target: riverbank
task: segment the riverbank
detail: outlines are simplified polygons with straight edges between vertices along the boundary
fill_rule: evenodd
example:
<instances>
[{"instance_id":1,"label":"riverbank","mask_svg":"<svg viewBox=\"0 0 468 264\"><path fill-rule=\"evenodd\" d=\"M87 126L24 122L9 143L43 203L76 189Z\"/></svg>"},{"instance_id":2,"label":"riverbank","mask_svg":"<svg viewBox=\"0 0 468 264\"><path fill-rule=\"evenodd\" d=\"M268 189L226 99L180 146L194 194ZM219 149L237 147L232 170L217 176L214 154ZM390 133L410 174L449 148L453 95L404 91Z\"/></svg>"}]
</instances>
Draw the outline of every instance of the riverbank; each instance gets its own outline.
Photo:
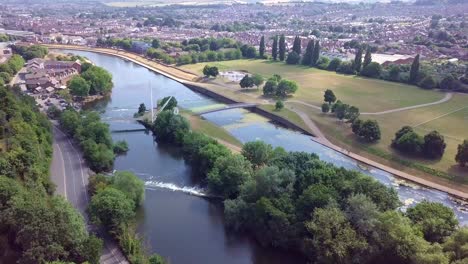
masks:
<instances>
[{"instance_id":1,"label":"riverbank","mask_svg":"<svg viewBox=\"0 0 468 264\"><path fill-rule=\"evenodd\" d=\"M227 88L208 83L199 83L194 81L196 75L167 66L161 65L155 62L146 59L140 56L126 52L107 49L95 49L86 47L59 45L46 45L51 48L79 50L95 52L119 57L138 64L146 68L156 72L188 86L191 84L214 93L218 94L218 95L234 101L243 102L253 102L253 99L243 94L235 92ZM347 151L333 144L324 143L317 141L327 147L359 161L391 173L397 176L431 188L443 191L455 196L465 199L468 199L468 194L466 186L456 186L448 181L444 182L442 178L440 183L435 181L430 177L417 177L373 161L365 157ZM241 101L240 98L245 98L245 100ZM187 79L182 79L184 75ZM157 64L157 67L152 66Z\"/></svg>"}]
</instances>

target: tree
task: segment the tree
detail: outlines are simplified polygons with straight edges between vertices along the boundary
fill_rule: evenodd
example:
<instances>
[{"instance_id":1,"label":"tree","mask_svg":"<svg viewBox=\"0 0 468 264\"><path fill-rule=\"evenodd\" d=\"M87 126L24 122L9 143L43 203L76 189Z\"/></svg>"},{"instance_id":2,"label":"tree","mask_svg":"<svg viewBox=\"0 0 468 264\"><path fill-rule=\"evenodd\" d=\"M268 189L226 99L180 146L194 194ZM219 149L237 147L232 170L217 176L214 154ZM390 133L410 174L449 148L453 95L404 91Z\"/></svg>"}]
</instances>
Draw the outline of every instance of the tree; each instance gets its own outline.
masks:
<instances>
[{"instance_id":1,"label":"tree","mask_svg":"<svg viewBox=\"0 0 468 264\"><path fill-rule=\"evenodd\" d=\"M336 70L336 72L346 74L355 74L354 66L353 62L343 61L340 65Z\"/></svg>"},{"instance_id":2,"label":"tree","mask_svg":"<svg viewBox=\"0 0 468 264\"><path fill-rule=\"evenodd\" d=\"M356 53L354 63L354 69L356 72L360 72L361 70L362 60L362 56L363 52L362 48L359 48Z\"/></svg>"},{"instance_id":3,"label":"tree","mask_svg":"<svg viewBox=\"0 0 468 264\"><path fill-rule=\"evenodd\" d=\"M88 70L81 74L82 77L87 81L90 86L90 91L88 92L92 95L101 94L105 94L110 92L112 88L113 84L112 83L112 76L109 72L102 68L97 66L91 66Z\"/></svg>"},{"instance_id":4,"label":"tree","mask_svg":"<svg viewBox=\"0 0 468 264\"><path fill-rule=\"evenodd\" d=\"M241 80L239 84L241 88L251 88L255 85L254 82L253 78L251 77L247 74L241 79Z\"/></svg>"},{"instance_id":5,"label":"tree","mask_svg":"<svg viewBox=\"0 0 468 264\"><path fill-rule=\"evenodd\" d=\"M272 49L272 56L273 60L275 60L276 62L278 55L278 36L276 36L278 35L274 36L273 40Z\"/></svg>"},{"instance_id":6,"label":"tree","mask_svg":"<svg viewBox=\"0 0 468 264\"><path fill-rule=\"evenodd\" d=\"M314 48L314 40L309 40L305 53L303 56L302 63L304 65L310 66L311 64Z\"/></svg>"},{"instance_id":7,"label":"tree","mask_svg":"<svg viewBox=\"0 0 468 264\"><path fill-rule=\"evenodd\" d=\"M166 105L164 109L165 110L173 110L176 106L177 108L178 103L177 99L173 96L167 96L160 100L159 100L157 105L160 110L165 105ZM169 102L167 101L170 100Z\"/></svg>"},{"instance_id":8,"label":"tree","mask_svg":"<svg viewBox=\"0 0 468 264\"><path fill-rule=\"evenodd\" d=\"M279 60L284 62L286 53L286 48L285 37L283 33L280 37L279 42Z\"/></svg>"},{"instance_id":9,"label":"tree","mask_svg":"<svg viewBox=\"0 0 468 264\"><path fill-rule=\"evenodd\" d=\"M456 263L455 260L466 260L468 257L468 253L467 249L468 245L468 228L466 227L461 227L461 228L454 232L447 240L443 245L444 251L448 252L451 256L451 260L454 261L453 263L461 264L465 264L466 262L461 261Z\"/></svg>"},{"instance_id":10,"label":"tree","mask_svg":"<svg viewBox=\"0 0 468 264\"><path fill-rule=\"evenodd\" d=\"M160 48L161 44L159 40L159 39L156 38L152 40L152 48L156 49Z\"/></svg>"},{"instance_id":11,"label":"tree","mask_svg":"<svg viewBox=\"0 0 468 264\"><path fill-rule=\"evenodd\" d=\"M334 114L335 112L336 116L339 120L343 120L346 116L347 113L349 109L349 106L350 105L341 103L340 105L339 103L335 109Z\"/></svg>"},{"instance_id":12,"label":"tree","mask_svg":"<svg viewBox=\"0 0 468 264\"><path fill-rule=\"evenodd\" d=\"M257 52L255 48L256 47L250 46L246 49L246 51L244 57L249 58L255 58L257 56Z\"/></svg>"},{"instance_id":13,"label":"tree","mask_svg":"<svg viewBox=\"0 0 468 264\"><path fill-rule=\"evenodd\" d=\"M276 94L277 86L278 86L278 82L274 79L270 78L271 79L268 79L263 88L263 94L267 96L270 96Z\"/></svg>"},{"instance_id":14,"label":"tree","mask_svg":"<svg viewBox=\"0 0 468 264\"><path fill-rule=\"evenodd\" d=\"M375 120L365 120L360 126L360 128L358 132L358 136L362 138L368 142L374 142L380 140L381 136L380 128L379 127L378 122Z\"/></svg>"},{"instance_id":15,"label":"tree","mask_svg":"<svg viewBox=\"0 0 468 264\"><path fill-rule=\"evenodd\" d=\"M0 72L0 80L2 80L4 84L9 83L11 80L12 79L10 74L6 72Z\"/></svg>"},{"instance_id":16,"label":"tree","mask_svg":"<svg viewBox=\"0 0 468 264\"><path fill-rule=\"evenodd\" d=\"M297 91L298 87L297 83L293 81L282 79L278 84L277 91L276 89L276 94L277 96L286 97L287 95L295 93Z\"/></svg>"},{"instance_id":17,"label":"tree","mask_svg":"<svg viewBox=\"0 0 468 264\"><path fill-rule=\"evenodd\" d=\"M120 171L116 172L112 179L112 187L113 187L123 192L128 198L132 200L135 207L140 206L144 198L145 187L143 181L134 174L130 172L126 171Z\"/></svg>"},{"instance_id":18,"label":"tree","mask_svg":"<svg viewBox=\"0 0 468 264\"><path fill-rule=\"evenodd\" d=\"M369 65L372 62L371 51L369 46L366 50L366 53L364 57L363 68L364 68Z\"/></svg>"},{"instance_id":19,"label":"tree","mask_svg":"<svg viewBox=\"0 0 468 264\"><path fill-rule=\"evenodd\" d=\"M326 103L323 103L321 107L322 113L328 113L330 110L330 104Z\"/></svg>"},{"instance_id":20,"label":"tree","mask_svg":"<svg viewBox=\"0 0 468 264\"><path fill-rule=\"evenodd\" d=\"M394 263L416 263L412 261L417 255L424 254L429 245L420 235L417 229L413 228L413 225L410 220L397 211L390 210L392 211L387 211L379 215L376 231L379 235L377 242L382 249L381 258L385 258L377 262L379 262Z\"/></svg>"},{"instance_id":21,"label":"tree","mask_svg":"<svg viewBox=\"0 0 468 264\"><path fill-rule=\"evenodd\" d=\"M395 81L399 81L400 77L400 75L399 77L401 71L399 66L397 65L391 65L390 68L389 72L389 76L390 80Z\"/></svg>"},{"instance_id":22,"label":"tree","mask_svg":"<svg viewBox=\"0 0 468 264\"><path fill-rule=\"evenodd\" d=\"M203 69L203 75L204 73L205 77L209 77L211 76L216 77L219 73L218 68L216 66L210 67L209 65L205 65L205 67Z\"/></svg>"},{"instance_id":23,"label":"tree","mask_svg":"<svg viewBox=\"0 0 468 264\"><path fill-rule=\"evenodd\" d=\"M237 154L229 154L231 155L221 156L216 160L212 169L208 174L207 179L209 188L214 192L222 195L226 198L235 197L239 193L241 185L249 179L252 175L252 170L250 162L244 158L244 156Z\"/></svg>"},{"instance_id":24,"label":"tree","mask_svg":"<svg viewBox=\"0 0 468 264\"><path fill-rule=\"evenodd\" d=\"M141 115L143 115L146 111L146 107L144 103L141 103L139 106L138 110L138 114Z\"/></svg>"},{"instance_id":25,"label":"tree","mask_svg":"<svg viewBox=\"0 0 468 264\"><path fill-rule=\"evenodd\" d=\"M338 193L334 188L330 187L324 185L319 183L320 184L315 184L311 185L305 189L299 197L297 201L297 210L298 214L301 219L308 219L313 212L317 208L325 208L329 204L334 203L338 197Z\"/></svg>"},{"instance_id":26,"label":"tree","mask_svg":"<svg viewBox=\"0 0 468 264\"><path fill-rule=\"evenodd\" d=\"M332 71L336 71L341 64L342 61L338 58L333 58L335 59L332 59L328 65L327 70Z\"/></svg>"},{"instance_id":27,"label":"tree","mask_svg":"<svg viewBox=\"0 0 468 264\"><path fill-rule=\"evenodd\" d=\"M316 67L320 69L325 70L327 69L330 61L328 58L329 57L320 56L319 61L318 59Z\"/></svg>"},{"instance_id":28,"label":"tree","mask_svg":"<svg viewBox=\"0 0 468 264\"><path fill-rule=\"evenodd\" d=\"M282 110L284 107L284 105L282 101L280 100L278 100L275 104L275 110L278 111Z\"/></svg>"},{"instance_id":29,"label":"tree","mask_svg":"<svg viewBox=\"0 0 468 264\"><path fill-rule=\"evenodd\" d=\"M90 235L84 243L84 244L80 249L82 255L83 255L84 259L87 259L90 264L97 264L99 263L103 247L103 241L99 238L93 235Z\"/></svg>"},{"instance_id":30,"label":"tree","mask_svg":"<svg viewBox=\"0 0 468 264\"><path fill-rule=\"evenodd\" d=\"M265 41L264 36L262 36L260 41L259 50L259 54L260 58L264 58L265 54Z\"/></svg>"},{"instance_id":31,"label":"tree","mask_svg":"<svg viewBox=\"0 0 468 264\"><path fill-rule=\"evenodd\" d=\"M344 104L339 100L337 100L336 103L334 103L331 107L331 112L334 113L335 113L337 108L341 105Z\"/></svg>"},{"instance_id":32,"label":"tree","mask_svg":"<svg viewBox=\"0 0 468 264\"><path fill-rule=\"evenodd\" d=\"M440 243L444 241L444 239L453 233L458 225L458 221L452 209L449 208L440 203L430 202L425 200L412 207L408 208L407 215L411 220L423 233L426 240L430 242L436 242Z\"/></svg>"},{"instance_id":33,"label":"tree","mask_svg":"<svg viewBox=\"0 0 468 264\"><path fill-rule=\"evenodd\" d=\"M256 168L260 167L268 163L272 157L273 153L273 149L271 145L267 144L262 141L251 141L253 142L248 142L243 145L241 154L248 160L252 163L252 165Z\"/></svg>"},{"instance_id":34,"label":"tree","mask_svg":"<svg viewBox=\"0 0 468 264\"><path fill-rule=\"evenodd\" d=\"M348 110L345 114L345 119L347 119L349 123L351 123L359 117L360 113L359 108L358 108L354 106L350 106Z\"/></svg>"},{"instance_id":35,"label":"tree","mask_svg":"<svg viewBox=\"0 0 468 264\"><path fill-rule=\"evenodd\" d=\"M314 46L314 50L312 56L311 62L311 66L313 66L317 65L318 59L319 61L320 53L320 42L317 40Z\"/></svg>"},{"instance_id":36,"label":"tree","mask_svg":"<svg viewBox=\"0 0 468 264\"><path fill-rule=\"evenodd\" d=\"M112 187L107 187L92 197L89 207L89 211L91 219L96 223L100 224L107 228L115 229L121 226L120 225L128 223L134 216L134 212L133 210L135 206L132 200L126 196L123 192Z\"/></svg>"},{"instance_id":37,"label":"tree","mask_svg":"<svg viewBox=\"0 0 468 264\"><path fill-rule=\"evenodd\" d=\"M327 89L324 94L324 101L328 103L329 104L334 103L336 101L336 97L333 91L329 89Z\"/></svg>"},{"instance_id":38,"label":"tree","mask_svg":"<svg viewBox=\"0 0 468 264\"><path fill-rule=\"evenodd\" d=\"M70 90L71 94L82 97L85 96L89 96L90 86L85 79L80 76L74 76L68 83L68 87Z\"/></svg>"},{"instance_id":39,"label":"tree","mask_svg":"<svg viewBox=\"0 0 468 264\"><path fill-rule=\"evenodd\" d=\"M353 263L352 259L367 249L368 245L363 237L359 236L352 228L344 213L339 209L335 207L329 207L327 208L319 208L314 211L311 221L305 223L306 229L313 236L312 243L316 255L319 262L326 263Z\"/></svg>"},{"instance_id":40,"label":"tree","mask_svg":"<svg viewBox=\"0 0 468 264\"><path fill-rule=\"evenodd\" d=\"M296 36L294 40L293 45L292 51L299 55L301 54L301 38L298 36Z\"/></svg>"},{"instance_id":41,"label":"tree","mask_svg":"<svg viewBox=\"0 0 468 264\"><path fill-rule=\"evenodd\" d=\"M288 54L286 61L287 64L292 64L290 65L298 64L300 61L300 55L294 51L293 51L289 53Z\"/></svg>"},{"instance_id":42,"label":"tree","mask_svg":"<svg viewBox=\"0 0 468 264\"><path fill-rule=\"evenodd\" d=\"M370 62L369 64L363 67L360 73L364 76L375 78L380 76L382 69L381 65L379 63L375 62Z\"/></svg>"},{"instance_id":43,"label":"tree","mask_svg":"<svg viewBox=\"0 0 468 264\"><path fill-rule=\"evenodd\" d=\"M254 74L252 77L254 84L258 89L264 82L264 78L260 75L258 74Z\"/></svg>"},{"instance_id":44,"label":"tree","mask_svg":"<svg viewBox=\"0 0 468 264\"><path fill-rule=\"evenodd\" d=\"M392 147L393 147L405 153L412 154L420 154L422 150L424 142L424 139L416 133L411 129L405 133L400 136L399 136L403 131L398 131L395 138L392 142Z\"/></svg>"},{"instance_id":45,"label":"tree","mask_svg":"<svg viewBox=\"0 0 468 264\"><path fill-rule=\"evenodd\" d=\"M465 166L468 162L468 140L464 140L463 143L458 145L458 150L455 159L459 164L461 167L465 167Z\"/></svg>"},{"instance_id":46,"label":"tree","mask_svg":"<svg viewBox=\"0 0 468 264\"><path fill-rule=\"evenodd\" d=\"M172 111L164 111L159 113L154 123L153 127L153 131L155 134L158 141L170 143L181 143L183 135L190 130L190 125L188 121L183 117L179 115L175 115Z\"/></svg>"},{"instance_id":47,"label":"tree","mask_svg":"<svg viewBox=\"0 0 468 264\"><path fill-rule=\"evenodd\" d=\"M410 70L409 82L412 83L416 83L416 82L418 78L420 65L419 60L420 56L421 55L417 54L412 63Z\"/></svg>"},{"instance_id":48,"label":"tree","mask_svg":"<svg viewBox=\"0 0 468 264\"><path fill-rule=\"evenodd\" d=\"M425 155L429 158L436 159L440 159L443 155L446 147L446 143L444 142L444 138L440 133L436 131L433 131L424 136L424 140L423 151Z\"/></svg>"},{"instance_id":49,"label":"tree","mask_svg":"<svg viewBox=\"0 0 468 264\"><path fill-rule=\"evenodd\" d=\"M440 89L447 90L451 90L455 88L456 84L455 85L456 79L451 75L452 74L448 75L443 79L442 80L439 85Z\"/></svg>"},{"instance_id":50,"label":"tree","mask_svg":"<svg viewBox=\"0 0 468 264\"><path fill-rule=\"evenodd\" d=\"M433 77L429 75L429 76L424 77L418 85L423 88L426 89L432 89L436 87L436 82Z\"/></svg>"}]
</instances>

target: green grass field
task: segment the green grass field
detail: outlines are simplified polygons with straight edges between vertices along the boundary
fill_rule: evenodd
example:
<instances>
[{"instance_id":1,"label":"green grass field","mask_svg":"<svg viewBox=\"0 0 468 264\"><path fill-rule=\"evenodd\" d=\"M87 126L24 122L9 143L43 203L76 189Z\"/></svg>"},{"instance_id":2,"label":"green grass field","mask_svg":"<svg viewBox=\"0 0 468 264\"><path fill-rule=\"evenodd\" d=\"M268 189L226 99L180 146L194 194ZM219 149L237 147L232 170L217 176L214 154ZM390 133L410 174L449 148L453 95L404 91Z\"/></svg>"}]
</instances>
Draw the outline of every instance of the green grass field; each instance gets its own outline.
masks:
<instances>
[{"instance_id":1,"label":"green grass field","mask_svg":"<svg viewBox=\"0 0 468 264\"><path fill-rule=\"evenodd\" d=\"M358 141L347 124L341 122L331 115L325 115L313 108L299 103L289 102L287 104L307 114L320 128L331 141L353 151L364 155L373 152L384 153L380 156L393 157L418 164L453 175L464 177L468 176L468 170L457 166L454 159L458 146L463 140L468 138L468 94L454 94L453 98L443 103L415 109L379 115L361 115L361 119L374 119L378 121L382 132L382 138L377 144L366 144ZM182 68L201 75L203 67L207 64L219 67L219 71L234 70L260 74L266 78L276 73L288 79L295 80L299 85L299 90L292 99L298 100L318 106L322 104L324 89L332 89L340 100L346 103L358 106L362 112L376 112L438 101L444 97L444 93L422 89L414 86L378 80L343 75L317 69L259 60L237 60L232 61L205 63L183 66ZM436 130L444 135L447 146L445 154L441 160L433 161L404 156L394 151L390 145L396 131L405 125L415 126L415 130L423 136L432 130ZM252 96L261 96L261 90L247 92ZM233 87L239 87L234 84L224 83ZM225 82L220 77L216 82ZM273 106L262 106L268 108Z\"/></svg>"},{"instance_id":2,"label":"green grass field","mask_svg":"<svg viewBox=\"0 0 468 264\"><path fill-rule=\"evenodd\" d=\"M462 169L456 165L454 158L457 151L457 147L464 139L468 138L468 95L456 94L450 101L437 105L382 115L361 115L361 119L374 119L378 121L381 130L382 138L377 144L363 144L357 141L349 126L337 120L333 115L329 114L325 115L309 107L295 103L287 103L291 106L307 113L312 120L317 123L323 132L334 142L341 142L353 149L353 152L362 153L365 147L371 147L406 160L422 164L430 168L445 172L452 175L465 177L468 176L468 169ZM396 131L405 125L416 126L415 130L422 136L433 130L436 130L443 134L447 145L444 155L441 160L428 160L405 156L393 150L390 145Z\"/></svg>"},{"instance_id":3,"label":"green grass field","mask_svg":"<svg viewBox=\"0 0 468 264\"><path fill-rule=\"evenodd\" d=\"M267 78L276 73L287 79L295 80L299 84L299 89L292 99L295 99L319 106L323 103L323 94L326 89L332 89L337 97L339 99L348 104L358 106L362 112L375 112L437 101L443 98L445 94L435 91L424 90L415 86L373 79L369 79L352 76L343 75L308 67L287 65L283 63L263 60L236 60L230 61L203 63L182 66L182 68L201 75L203 67L207 64L218 67L220 71L233 70L246 71L250 73L257 73ZM261 91L257 93L260 95Z\"/></svg>"}]
</instances>

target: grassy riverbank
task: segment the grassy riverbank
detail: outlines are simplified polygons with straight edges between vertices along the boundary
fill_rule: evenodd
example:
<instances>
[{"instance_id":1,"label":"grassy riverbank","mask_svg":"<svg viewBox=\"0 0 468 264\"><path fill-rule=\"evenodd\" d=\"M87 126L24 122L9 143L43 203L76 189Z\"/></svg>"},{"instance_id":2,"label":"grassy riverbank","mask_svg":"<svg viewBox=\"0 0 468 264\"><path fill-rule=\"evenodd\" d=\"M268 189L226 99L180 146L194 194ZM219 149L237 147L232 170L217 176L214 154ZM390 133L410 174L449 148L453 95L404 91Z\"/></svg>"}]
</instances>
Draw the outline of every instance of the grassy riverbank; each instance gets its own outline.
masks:
<instances>
[{"instance_id":1,"label":"grassy riverbank","mask_svg":"<svg viewBox=\"0 0 468 264\"><path fill-rule=\"evenodd\" d=\"M185 110L186 111L182 111L182 114L190 123L192 130L206 135L216 139L229 148L234 151L239 151L242 146L242 143L232 135L225 129L212 123L212 122L208 121L197 115Z\"/></svg>"},{"instance_id":2,"label":"grassy riverbank","mask_svg":"<svg viewBox=\"0 0 468 264\"><path fill-rule=\"evenodd\" d=\"M278 73L285 78L297 81L300 88L294 96L286 100L287 105L303 112L316 123L330 141L341 147L407 172L421 176L428 174L446 178L455 182L467 182L468 170L460 168L454 160L458 145L466 138L468 107L463 109L468 101L468 94L454 94L452 98L439 104L396 112L373 115L361 115L365 119L374 119L378 121L382 131L382 138L377 144L367 144L357 140L349 127L330 115L323 115L320 110L312 106L320 106L323 102L323 93L325 89L332 89L338 98L346 103L358 106L363 113L373 113L439 101L446 95L437 91L425 90L414 86L391 82L343 75L308 67L294 66L262 60L238 60L187 65L182 69L201 75L202 68L207 64L219 67L220 71L234 70L260 74L265 77ZM426 160L402 155L389 147L396 131L405 125L416 126L415 130L422 135L434 130L439 131L445 138L447 145L445 154L441 160ZM218 77L212 84L217 83L226 87L230 87L232 92L242 93L258 100L264 100L261 94L261 89L256 91L242 92L238 84ZM289 120L296 123L298 119L290 116Z\"/></svg>"}]
</instances>

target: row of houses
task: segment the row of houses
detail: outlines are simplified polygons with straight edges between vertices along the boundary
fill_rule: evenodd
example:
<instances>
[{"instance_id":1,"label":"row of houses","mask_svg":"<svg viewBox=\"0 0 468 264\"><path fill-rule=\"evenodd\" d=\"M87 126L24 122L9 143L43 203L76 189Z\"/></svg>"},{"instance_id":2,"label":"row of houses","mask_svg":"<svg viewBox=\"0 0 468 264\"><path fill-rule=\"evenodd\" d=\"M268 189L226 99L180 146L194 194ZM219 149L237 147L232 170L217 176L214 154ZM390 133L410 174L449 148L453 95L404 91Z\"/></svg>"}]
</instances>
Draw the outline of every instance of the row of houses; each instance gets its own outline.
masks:
<instances>
[{"instance_id":1,"label":"row of houses","mask_svg":"<svg viewBox=\"0 0 468 264\"><path fill-rule=\"evenodd\" d=\"M25 84L25 89L32 90L38 93L47 92L51 93L56 89L63 89L67 83L73 76L81 73L81 65L80 61L55 61L35 58L27 62L26 67L26 72L24 76Z\"/></svg>"}]
</instances>

